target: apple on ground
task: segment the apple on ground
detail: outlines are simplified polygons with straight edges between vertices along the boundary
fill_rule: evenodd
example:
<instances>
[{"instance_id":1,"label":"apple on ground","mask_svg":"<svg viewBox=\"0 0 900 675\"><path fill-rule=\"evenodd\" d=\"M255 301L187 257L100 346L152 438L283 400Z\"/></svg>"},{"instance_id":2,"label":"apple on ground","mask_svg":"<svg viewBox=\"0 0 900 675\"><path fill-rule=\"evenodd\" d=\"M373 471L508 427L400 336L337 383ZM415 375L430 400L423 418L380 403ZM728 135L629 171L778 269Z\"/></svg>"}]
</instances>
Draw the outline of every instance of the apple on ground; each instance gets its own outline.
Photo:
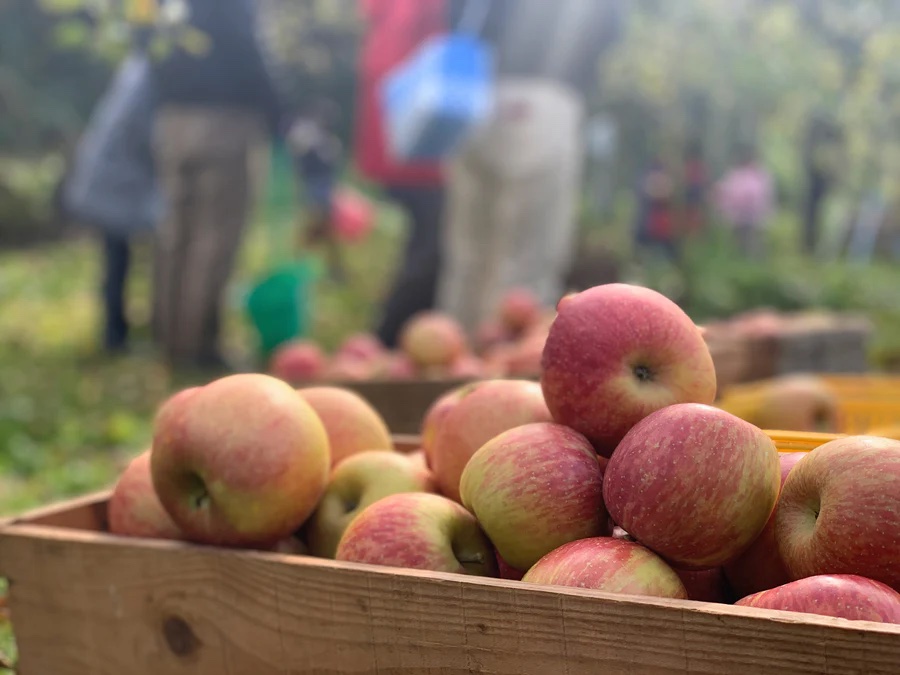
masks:
<instances>
[{"instance_id":1,"label":"apple on ground","mask_svg":"<svg viewBox=\"0 0 900 675\"><path fill-rule=\"evenodd\" d=\"M501 380L480 381L464 388L458 401L451 408L437 430L433 443L426 445L429 461L442 494L460 502L459 482L465 466L480 447L499 434L510 429L531 423L552 422L538 383L522 380Z\"/></svg>"},{"instance_id":2,"label":"apple on ground","mask_svg":"<svg viewBox=\"0 0 900 675\"><path fill-rule=\"evenodd\" d=\"M831 441L813 450L792 469L784 485L775 516L775 535L779 551L793 579L826 574L852 574L866 577L900 590L900 441L876 437L850 436Z\"/></svg>"},{"instance_id":3,"label":"apple on ground","mask_svg":"<svg viewBox=\"0 0 900 675\"><path fill-rule=\"evenodd\" d=\"M331 451L332 466L336 466L345 459L357 453L369 450L392 450L394 446L387 424L378 412L360 395L346 388L329 386L321 386L298 389L299 397L312 407L322 422L326 430Z\"/></svg>"},{"instance_id":4,"label":"apple on ground","mask_svg":"<svg viewBox=\"0 0 900 675\"><path fill-rule=\"evenodd\" d=\"M813 375L792 374L780 377L765 385L759 407L749 421L764 429L834 433L838 428L838 399L821 379Z\"/></svg>"},{"instance_id":5,"label":"apple on ground","mask_svg":"<svg viewBox=\"0 0 900 675\"><path fill-rule=\"evenodd\" d=\"M717 391L716 373L708 347L696 325L676 304L661 294L649 289L626 284L606 284L561 299L543 353L541 382L547 404L556 422L569 426L585 435L600 453L608 457L631 428L651 413L676 403L713 404Z\"/></svg>"},{"instance_id":6,"label":"apple on ground","mask_svg":"<svg viewBox=\"0 0 900 675\"><path fill-rule=\"evenodd\" d=\"M547 585L556 585L589 589L618 594L637 595L679 599L688 599L687 591L675 571L658 556L639 544L606 537L596 537L571 542L545 555L523 577L523 582Z\"/></svg>"},{"instance_id":7,"label":"apple on ground","mask_svg":"<svg viewBox=\"0 0 900 675\"><path fill-rule=\"evenodd\" d=\"M628 433L610 459L604 477L604 501L613 520L641 543L680 568L703 569L721 566L744 552L762 532L776 504L780 483L779 456L773 441L760 429L720 409L700 404L676 404L651 414Z\"/></svg>"},{"instance_id":8,"label":"apple on ground","mask_svg":"<svg viewBox=\"0 0 900 675\"><path fill-rule=\"evenodd\" d=\"M597 455L585 437L566 427L549 423L535 423L514 428L491 439L474 454L462 474L460 490L463 505L472 511L504 560L515 569L527 570L546 554L567 542L607 534L608 517L602 498L603 477Z\"/></svg>"},{"instance_id":9,"label":"apple on ground","mask_svg":"<svg viewBox=\"0 0 900 675\"><path fill-rule=\"evenodd\" d=\"M753 594L738 601L735 605L775 610L809 613L847 619L900 624L900 593L885 584L856 575L816 575L791 582L772 589Z\"/></svg>"},{"instance_id":10,"label":"apple on ground","mask_svg":"<svg viewBox=\"0 0 900 675\"><path fill-rule=\"evenodd\" d=\"M269 371L274 376L291 383L298 383L320 379L325 374L327 359L319 346L309 341L299 340L286 343L276 349L271 358Z\"/></svg>"},{"instance_id":11,"label":"apple on ground","mask_svg":"<svg viewBox=\"0 0 900 675\"><path fill-rule=\"evenodd\" d=\"M467 339L460 325L451 317L436 311L428 311L417 314L408 321L401 331L400 342L403 351L421 368L449 366L456 359L468 351Z\"/></svg>"},{"instance_id":12,"label":"apple on ground","mask_svg":"<svg viewBox=\"0 0 900 675\"><path fill-rule=\"evenodd\" d=\"M108 503L108 520L110 532L117 535L137 537L179 540L185 537L161 503L154 489L150 467L150 457L151 453L148 449L132 459L119 477Z\"/></svg>"},{"instance_id":13,"label":"apple on ground","mask_svg":"<svg viewBox=\"0 0 900 675\"><path fill-rule=\"evenodd\" d=\"M340 541L336 556L337 560L386 566L486 576L497 576L497 565L493 547L473 515L457 503L439 495L420 493L404 493L386 497L369 506L353 519Z\"/></svg>"},{"instance_id":14,"label":"apple on ground","mask_svg":"<svg viewBox=\"0 0 900 675\"><path fill-rule=\"evenodd\" d=\"M151 468L154 487L166 511L189 539L202 543L227 546L271 545L297 531L314 510L326 487L330 463L329 445L325 429L315 411L297 395L293 388L277 378L260 374L241 374L224 377L185 395L176 395L161 407L155 419Z\"/></svg>"},{"instance_id":15,"label":"apple on ground","mask_svg":"<svg viewBox=\"0 0 900 675\"><path fill-rule=\"evenodd\" d=\"M325 558L333 558L342 534L353 519L367 507L382 498L394 494L410 492L434 492L434 486L430 479L430 473L407 456L393 451L373 450L354 455L339 464L333 471L326 491L308 524L307 536L312 555Z\"/></svg>"},{"instance_id":16,"label":"apple on ground","mask_svg":"<svg viewBox=\"0 0 900 675\"><path fill-rule=\"evenodd\" d=\"M747 550L736 559L725 566L725 573L729 583L739 598L761 591L777 587L791 581L791 577L780 554L775 537L775 521L776 507L761 534ZM780 453L781 485L783 485L791 469L807 455L804 451L794 453Z\"/></svg>"}]
</instances>

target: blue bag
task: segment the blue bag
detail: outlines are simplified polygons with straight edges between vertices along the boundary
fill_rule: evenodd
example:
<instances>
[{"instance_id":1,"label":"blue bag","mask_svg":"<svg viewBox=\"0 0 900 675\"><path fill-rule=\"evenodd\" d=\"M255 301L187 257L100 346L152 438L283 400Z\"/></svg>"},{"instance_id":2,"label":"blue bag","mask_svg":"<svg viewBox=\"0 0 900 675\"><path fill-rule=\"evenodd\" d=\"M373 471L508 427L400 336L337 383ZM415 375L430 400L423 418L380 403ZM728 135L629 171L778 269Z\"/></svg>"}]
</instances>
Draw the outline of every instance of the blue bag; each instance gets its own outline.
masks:
<instances>
[{"instance_id":1,"label":"blue bag","mask_svg":"<svg viewBox=\"0 0 900 675\"><path fill-rule=\"evenodd\" d=\"M487 16L488 0L475 0L468 8L458 31L428 40L408 59L385 77L380 90L388 149L395 159L406 161L438 161L452 154L478 125L490 116L493 103L493 55L489 47L475 35L480 24Z\"/></svg>"},{"instance_id":2,"label":"blue bag","mask_svg":"<svg viewBox=\"0 0 900 675\"><path fill-rule=\"evenodd\" d=\"M164 214L164 201L156 176L152 150L152 139L156 102L150 62L143 54L132 54L120 66L108 90L97 106L77 147L72 171L64 182L63 204L68 217L86 226L98 228L108 233L125 236L154 229Z\"/></svg>"}]
</instances>

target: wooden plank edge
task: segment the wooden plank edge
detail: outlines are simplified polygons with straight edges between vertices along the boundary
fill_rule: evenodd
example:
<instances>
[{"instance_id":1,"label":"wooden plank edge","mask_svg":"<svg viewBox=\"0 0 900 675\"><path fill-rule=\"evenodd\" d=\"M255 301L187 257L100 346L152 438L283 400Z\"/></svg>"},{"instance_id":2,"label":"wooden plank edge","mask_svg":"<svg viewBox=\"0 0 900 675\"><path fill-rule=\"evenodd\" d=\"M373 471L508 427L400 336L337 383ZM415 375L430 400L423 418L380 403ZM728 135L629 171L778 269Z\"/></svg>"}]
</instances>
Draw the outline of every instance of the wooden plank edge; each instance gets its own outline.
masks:
<instances>
[{"instance_id":1,"label":"wooden plank edge","mask_svg":"<svg viewBox=\"0 0 900 675\"><path fill-rule=\"evenodd\" d=\"M9 516L0 520L0 530L13 525L32 523L63 514L67 512L83 508L96 506L108 500L112 492L111 487L70 499L56 502L29 510L17 515Z\"/></svg>"},{"instance_id":2,"label":"wooden plank edge","mask_svg":"<svg viewBox=\"0 0 900 675\"><path fill-rule=\"evenodd\" d=\"M667 609L715 618L743 618L772 621L785 624L830 628L861 633L877 633L900 638L900 625L863 621L854 621L826 616L704 602L607 593L593 590L558 586L541 585L502 579L346 562L313 557L243 549L226 549L183 542L123 537L112 534L16 523L0 533L0 576L9 576L10 570L4 569L3 548L20 538L37 539L61 543L70 542L107 546L111 548L126 547L147 548L175 553L188 550L211 556L231 555L251 560L280 563L298 568L314 567L342 572L361 572L387 578L401 576L460 586L479 585L525 592L595 599L602 602L625 607L640 606Z\"/></svg>"}]
</instances>

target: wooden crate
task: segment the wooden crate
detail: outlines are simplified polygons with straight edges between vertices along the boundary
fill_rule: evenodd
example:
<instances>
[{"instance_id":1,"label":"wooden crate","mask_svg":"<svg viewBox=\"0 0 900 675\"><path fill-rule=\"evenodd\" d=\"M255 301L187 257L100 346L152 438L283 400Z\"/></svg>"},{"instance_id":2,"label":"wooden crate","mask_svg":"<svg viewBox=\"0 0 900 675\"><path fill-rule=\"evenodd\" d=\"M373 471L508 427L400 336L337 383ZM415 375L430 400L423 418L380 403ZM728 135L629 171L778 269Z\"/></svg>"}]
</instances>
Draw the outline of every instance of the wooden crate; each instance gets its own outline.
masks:
<instances>
[{"instance_id":1,"label":"wooden crate","mask_svg":"<svg viewBox=\"0 0 900 675\"><path fill-rule=\"evenodd\" d=\"M464 384L466 380L434 379L436 380L339 382L332 384L353 390L370 402L386 421L389 429L398 434L418 434L421 430L421 423L431 403L448 391Z\"/></svg>"},{"instance_id":2,"label":"wooden crate","mask_svg":"<svg viewBox=\"0 0 900 675\"><path fill-rule=\"evenodd\" d=\"M48 508L10 521L0 527L0 573L10 580L10 606L20 654L19 675L226 675L474 673L544 675L732 673L769 675L818 674L896 675L900 670L900 627L713 604L612 595L583 590L540 587L518 582L332 562L308 557L220 549L173 542L121 538L105 533L106 493Z\"/></svg>"}]
</instances>

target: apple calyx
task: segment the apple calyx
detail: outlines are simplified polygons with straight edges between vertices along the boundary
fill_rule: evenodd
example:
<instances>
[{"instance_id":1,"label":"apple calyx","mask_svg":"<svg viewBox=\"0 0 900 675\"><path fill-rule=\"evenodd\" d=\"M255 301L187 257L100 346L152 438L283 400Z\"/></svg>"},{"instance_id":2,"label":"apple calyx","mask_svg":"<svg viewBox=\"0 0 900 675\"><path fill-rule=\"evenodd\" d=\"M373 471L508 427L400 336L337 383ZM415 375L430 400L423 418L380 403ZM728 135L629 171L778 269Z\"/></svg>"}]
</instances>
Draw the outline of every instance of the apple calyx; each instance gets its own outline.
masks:
<instances>
[{"instance_id":1,"label":"apple calyx","mask_svg":"<svg viewBox=\"0 0 900 675\"><path fill-rule=\"evenodd\" d=\"M638 381L643 383L653 381L654 377L654 374L650 368L643 364L639 364L633 367L633 373Z\"/></svg>"}]
</instances>

